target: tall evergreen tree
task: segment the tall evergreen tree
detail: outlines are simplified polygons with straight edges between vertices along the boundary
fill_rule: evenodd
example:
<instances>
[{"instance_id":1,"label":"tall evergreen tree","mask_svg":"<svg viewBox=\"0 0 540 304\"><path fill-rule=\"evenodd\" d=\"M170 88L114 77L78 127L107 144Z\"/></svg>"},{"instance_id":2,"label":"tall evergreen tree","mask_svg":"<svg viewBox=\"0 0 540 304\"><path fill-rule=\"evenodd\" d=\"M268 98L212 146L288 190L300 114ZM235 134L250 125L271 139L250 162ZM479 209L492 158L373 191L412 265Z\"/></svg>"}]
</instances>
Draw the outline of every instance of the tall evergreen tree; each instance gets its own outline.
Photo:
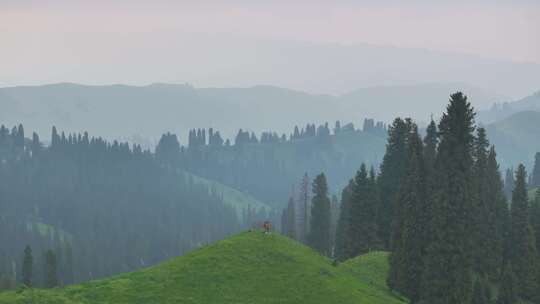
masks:
<instances>
[{"instance_id":1,"label":"tall evergreen tree","mask_svg":"<svg viewBox=\"0 0 540 304\"><path fill-rule=\"evenodd\" d=\"M508 262L503 268L502 275L502 279L499 285L499 294L497 300L497 304L516 304L518 300L517 293L516 278L511 266Z\"/></svg>"},{"instance_id":2,"label":"tall evergreen tree","mask_svg":"<svg viewBox=\"0 0 540 304\"><path fill-rule=\"evenodd\" d=\"M501 274L503 261L505 256L506 249L505 240L509 240L510 224L510 217L508 205L504 193L504 186L497 161L497 156L493 145L489 151L487 162L487 167L485 187L485 194L487 205L487 212L486 216L487 226L487 232L484 253L484 259L480 261L483 272L487 273L491 279L497 279Z\"/></svg>"},{"instance_id":3,"label":"tall evergreen tree","mask_svg":"<svg viewBox=\"0 0 540 304\"><path fill-rule=\"evenodd\" d=\"M506 171L505 175L504 186L504 190L506 198L509 202L510 200L511 202L513 189L515 188L515 181L514 172L513 168L508 168Z\"/></svg>"},{"instance_id":4,"label":"tall evergreen tree","mask_svg":"<svg viewBox=\"0 0 540 304\"><path fill-rule=\"evenodd\" d=\"M511 216L511 235L511 244L512 248L511 257L512 266L517 280L517 294L520 298L530 300L536 292L535 276L536 252L534 233L530 224L530 212L527 189L526 179L526 169L521 163L516 171L516 185L512 195Z\"/></svg>"},{"instance_id":5,"label":"tall evergreen tree","mask_svg":"<svg viewBox=\"0 0 540 304\"><path fill-rule=\"evenodd\" d=\"M481 279L477 279L475 282L473 290L473 297L471 303L472 304L488 304L489 302L488 298L486 296L485 289L482 283Z\"/></svg>"},{"instance_id":6,"label":"tall evergreen tree","mask_svg":"<svg viewBox=\"0 0 540 304\"><path fill-rule=\"evenodd\" d=\"M475 271L483 275L490 274L492 278L497 278L499 269L502 261L502 242L503 238L498 225L504 222L506 218L505 213L506 206L502 192L503 191L497 164L495 151L493 147L490 149L486 133L484 128L479 128L474 144L474 162L473 171L474 177L473 182L475 188L472 195L474 195L473 228L471 232L473 240L473 266Z\"/></svg>"},{"instance_id":7,"label":"tall evergreen tree","mask_svg":"<svg viewBox=\"0 0 540 304\"><path fill-rule=\"evenodd\" d=\"M423 148L422 141L414 125L408 137L408 158L406 174L402 182L397 202L393 236L393 251L390 257L390 271L388 281L390 287L399 291L410 299L412 303L416 303L420 298L420 284L424 267L423 258L425 254L427 223L427 210Z\"/></svg>"},{"instance_id":8,"label":"tall evergreen tree","mask_svg":"<svg viewBox=\"0 0 540 304\"><path fill-rule=\"evenodd\" d=\"M536 239L536 245L537 253L539 256L539 262L540 260L540 207L540 188L536 189L534 204L533 202L531 213L531 220ZM538 266L540 267L540 263Z\"/></svg>"},{"instance_id":9,"label":"tall evergreen tree","mask_svg":"<svg viewBox=\"0 0 540 304\"><path fill-rule=\"evenodd\" d=\"M376 190L373 184L369 177L365 164L362 164L360 169L355 176L355 180L351 195L351 202L350 206L349 219L346 230L345 247L346 251L344 256L353 257L368 252L371 250L381 248L381 242L378 236L378 232L376 219L377 211Z\"/></svg>"},{"instance_id":10,"label":"tall evergreen tree","mask_svg":"<svg viewBox=\"0 0 540 304\"><path fill-rule=\"evenodd\" d=\"M428 247L426 255L421 298L425 303L438 304L470 303L472 296L471 238L470 237L473 208L472 183L472 155L474 123L474 112L466 96L459 92L450 96L450 103L439 124L440 142L435 166L436 170L437 190L433 204L433 217L431 225L433 232L433 239Z\"/></svg>"},{"instance_id":11,"label":"tall evergreen tree","mask_svg":"<svg viewBox=\"0 0 540 304\"><path fill-rule=\"evenodd\" d=\"M536 187L540 187L540 152L537 152L535 155L535 160L534 167L532 173L532 175L531 186Z\"/></svg>"},{"instance_id":12,"label":"tall evergreen tree","mask_svg":"<svg viewBox=\"0 0 540 304\"><path fill-rule=\"evenodd\" d=\"M45 254L45 287L48 288L53 288L57 286L58 286L57 266L57 261L55 253L51 250L47 250Z\"/></svg>"},{"instance_id":13,"label":"tall evergreen tree","mask_svg":"<svg viewBox=\"0 0 540 304\"><path fill-rule=\"evenodd\" d=\"M351 257L346 254L351 251L345 249L346 244L350 244L345 239L351 235L346 231L349 227L350 219L350 208L354 184L354 180L352 178L346 187L342 191L340 209L339 217L336 230L335 243L335 258L339 261L343 261Z\"/></svg>"},{"instance_id":14,"label":"tall evergreen tree","mask_svg":"<svg viewBox=\"0 0 540 304\"><path fill-rule=\"evenodd\" d=\"M386 146L386 151L380 169L380 174L378 180L378 184L380 196L380 204L378 212L379 237L383 243L384 247L390 248L391 230L395 206L400 185L401 180L405 172L407 156L406 145L406 137L410 130L410 124L400 118L396 118L388 130L388 142Z\"/></svg>"},{"instance_id":15,"label":"tall evergreen tree","mask_svg":"<svg viewBox=\"0 0 540 304\"><path fill-rule=\"evenodd\" d=\"M33 260L32 251L31 247L27 245L24 250L24 256L22 266L22 283L28 287L32 287L33 277L32 278L33 272Z\"/></svg>"},{"instance_id":16,"label":"tall evergreen tree","mask_svg":"<svg viewBox=\"0 0 540 304\"><path fill-rule=\"evenodd\" d=\"M308 238L309 245L323 255L330 256L331 251L330 236L330 206L331 204L328 195L328 190L326 178L323 172L313 180L313 196L311 206L311 223L310 225L311 229Z\"/></svg>"}]
</instances>

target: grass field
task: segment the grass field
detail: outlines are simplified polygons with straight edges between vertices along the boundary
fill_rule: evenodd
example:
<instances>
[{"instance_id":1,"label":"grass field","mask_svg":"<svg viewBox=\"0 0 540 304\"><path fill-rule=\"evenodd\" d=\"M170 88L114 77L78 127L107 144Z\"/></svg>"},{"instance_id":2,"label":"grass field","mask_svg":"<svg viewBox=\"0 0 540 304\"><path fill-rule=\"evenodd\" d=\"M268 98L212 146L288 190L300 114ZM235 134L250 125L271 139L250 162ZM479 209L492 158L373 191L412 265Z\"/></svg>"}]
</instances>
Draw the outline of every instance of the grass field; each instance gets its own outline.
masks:
<instances>
[{"instance_id":1,"label":"grass field","mask_svg":"<svg viewBox=\"0 0 540 304\"><path fill-rule=\"evenodd\" d=\"M264 235L259 232L245 232L200 249L186 255L140 271L122 274L111 278L52 290L23 290L0 293L0 304L43 304L102 303L119 304L123 303L140 304L165 303L210 303L214 304L229 303L233 304L264 303L305 303L316 304L339 303L396 304L405 302L395 295L386 287L385 280L388 267L386 253L376 252L362 256L337 266L333 266L330 260L319 255L311 249L278 234Z\"/></svg>"}]
</instances>

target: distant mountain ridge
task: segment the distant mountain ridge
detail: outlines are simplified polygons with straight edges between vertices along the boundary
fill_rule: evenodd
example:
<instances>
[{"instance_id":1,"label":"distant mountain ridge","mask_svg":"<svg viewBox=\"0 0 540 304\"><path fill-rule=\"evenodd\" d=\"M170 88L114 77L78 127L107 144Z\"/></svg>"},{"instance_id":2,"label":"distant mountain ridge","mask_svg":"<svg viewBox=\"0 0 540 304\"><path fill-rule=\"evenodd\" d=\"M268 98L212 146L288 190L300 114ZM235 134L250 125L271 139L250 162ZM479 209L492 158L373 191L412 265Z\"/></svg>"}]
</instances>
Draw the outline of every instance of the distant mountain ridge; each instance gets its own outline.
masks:
<instances>
[{"instance_id":1,"label":"distant mountain ridge","mask_svg":"<svg viewBox=\"0 0 540 304\"><path fill-rule=\"evenodd\" d=\"M497 121L486 126L488 137L491 143L495 145L502 168L512 167L516 168L519 163L524 163L528 168L532 168L535 153L540 151L540 111L523 111L512 114L504 119Z\"/></svg>"},{"instance_id":2,"label":"distant mountain ridge","mask_svg":"<svg viewBox=\"0 0 540 304\"><path fill-rule=\"evenodd\" d=\"M332 125L338 119L343 123L352 122L358 127L365 117L388 122L397 116L410 117L426 122L432 114L437 117L442 106L447 102L449 94L458 90L466 92L476 107L486 107L502 97L462 83L421 84L417 85L364 88L341 96L317 95L271 86L258 86L246 88L196 88L189 85L155 84L144 86L113 85L91 86L67 83L49 85L0 88L0 122L8 126L21 123L30 129L38 131L42 138L48 139L53 124L59 129L81 132L88 131L93 134L100 134L110 139L137 137L156 141L163 132L170 131L179 135L181 142L185 144L188 130L192 128L214 127L227 137L232 138L241 127L258 133L269 130L289 134L295 125L303 126L307 123L321 123L328 122Z\"/></svg>"},{"instance_id":3,"label":"distant mountain ridge","mask_svg":"<svg viewBox=\"0 0 540 304\"><path fill-rule=\"evenodd\" d=\"M478 119L484 123L490 123L507 118L516 113L524 111L535 111L540 112L540 90L533 94L525 97L516 101L511 102L497 103L492 106L489 110L481 111L478 114Z\"/></svg>"}]
</instances>

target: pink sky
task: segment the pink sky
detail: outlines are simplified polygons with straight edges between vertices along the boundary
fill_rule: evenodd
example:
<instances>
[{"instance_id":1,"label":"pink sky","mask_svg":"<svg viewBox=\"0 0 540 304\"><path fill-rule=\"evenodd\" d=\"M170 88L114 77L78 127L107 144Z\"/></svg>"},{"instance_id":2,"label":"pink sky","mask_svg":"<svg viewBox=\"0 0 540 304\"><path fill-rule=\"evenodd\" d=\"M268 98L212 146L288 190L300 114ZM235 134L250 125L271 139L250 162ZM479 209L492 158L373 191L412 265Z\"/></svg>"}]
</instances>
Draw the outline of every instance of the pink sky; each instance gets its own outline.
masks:
<instances>
[{"instance_id":1,"label":"pink sky","mask_svg":"<svg viewBox=\"0 0 540 304\"><path fill-rule=\"evenodd\" d=\"M500 0L446 1L427 1L423 0L401 1L394 0L378 1L373 0L345 1L172 1L161 0L151 1L136 0L108 1L75 1L0 0L0 65L13 74L12 78L0 74L0 84L47 82L63 79L40 71L53 65L62 69L74 69L74 63L85 65L84 61L74 61L73 56L101 58L111 58L122 52L102 47L110 42L107 35L118 34L126 38L125 45L130 45L131 34L153 34L157 37L164 33L193 34L199 33L264 40L295 41L348 45L365 44L427 49L448 52L479 55L483 57L522 62L540 63L540 1L504 1ZM68 38L76 35L77 39L86 40L85 54L70 52L70 48L76 48ZM31 70L44 75L30 79L23 77ZM148 56L159 56L159 51L149 49Z\"/></svg>"}]
</instances>

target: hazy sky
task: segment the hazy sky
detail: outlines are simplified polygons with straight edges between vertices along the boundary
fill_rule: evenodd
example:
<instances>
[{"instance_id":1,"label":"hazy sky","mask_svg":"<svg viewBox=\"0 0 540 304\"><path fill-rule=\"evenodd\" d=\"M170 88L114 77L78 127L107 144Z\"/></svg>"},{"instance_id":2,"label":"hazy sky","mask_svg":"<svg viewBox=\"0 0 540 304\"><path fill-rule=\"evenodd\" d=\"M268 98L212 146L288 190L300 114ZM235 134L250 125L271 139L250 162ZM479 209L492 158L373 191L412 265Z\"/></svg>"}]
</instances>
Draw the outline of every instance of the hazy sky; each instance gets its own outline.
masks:
<instances>
[{"instance_id":1,"label":"hazy sky","mask_svg":"<svg viewBox=\"0 0 540 304\"><path fill-rule=\"evenodd\" d=\"M499 1L495 0L457 1L377 1L373 0L357 1L176 1L156 0L152 1L132 0L112 1L98 0L90 1L0 0L0 86L57 82L62 81L87 82L92 78L96 82L109 82L136 83L151 80L158 81L187 82L201 78L194 67L186 68L178 78L159 72L167 67L165 61L175 52L163 53L162 49L167 47L171 35L178 37L201 35L220 37L223 44L227 44L227 38L301 42L348 45L365 44L425 49L478 55L483 57L540 64L540 1ZM146 78L132 77L134 70L125 67L161 56L158 66L146 68ZM115 61L124 61L125 74L117 73L114 79L105 77L103 64L98 71L94 66ZM227 53L220 57L208 59L208 64L216 62L226 66ZM140 53L141 43L155 47L144 47L144 57ZM130 57L132 48L138 48L136 57ZM200 47L201 56L206 54L202 43ZM216 84L202 81L200 85ZM181 48L176 54L182 57ZM194 48L196 54L200 49Z\"/></svg>"}]
</instances>

